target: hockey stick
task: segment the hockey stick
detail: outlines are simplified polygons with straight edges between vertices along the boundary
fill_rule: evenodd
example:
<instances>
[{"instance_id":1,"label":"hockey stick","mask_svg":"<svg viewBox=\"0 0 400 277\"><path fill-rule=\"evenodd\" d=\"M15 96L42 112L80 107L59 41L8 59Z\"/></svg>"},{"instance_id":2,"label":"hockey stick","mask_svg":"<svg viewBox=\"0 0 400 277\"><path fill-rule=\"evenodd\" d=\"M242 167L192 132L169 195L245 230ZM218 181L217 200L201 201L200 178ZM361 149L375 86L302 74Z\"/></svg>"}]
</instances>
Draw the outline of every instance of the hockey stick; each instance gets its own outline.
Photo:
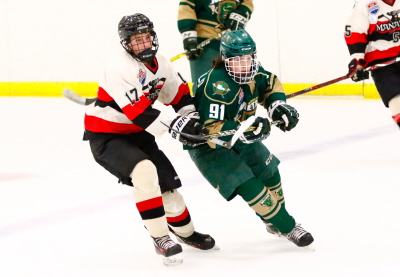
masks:
<instances>
[{"instance_id":1,"label":"hockey stick","mask_svg":"<svg viewBox=\"0 0 400 277\"><path fill-rule=\"evenodd\" d=\"M65 97L70 100L81 105L89 105L97 100L97 97L91 98L87 98L80 95L70 89L64 87L63 92L64 97Z\"/></svg>"},{"instance_id":2,"label":"hockey stick","mask_svg":"<svg viewBox=\"0 0 400 277\"><path fill-rule=\"evenodd\" d=\"M197 49L203 48L203 47L207 45L213 40L221 37L224 33L228 31L227 29L216 35L204 41L197 45ZM171 58L170 61L172 62L179 59L180 58L184 56L186 56L186 52L183 52Z\"/></svg>"},{"instance_id":3,"label":"hockey stick","mask_svg":"<svg viewBox=\"0 0 400 277\"><path fill-rule=\"evenodd\" d=\"M197 135L187 134L176 130L172 128L168 125L162 122L161 123L169 129L183 136L190 138L198 139L202 140L206 140L222 146L226 148L231 148L236 142L243 133L249 131L253 131L258 127L251 127L255 120L255 116L251 116L246 120L241 123L239 129L233 129L205 135ZM228 136L233 135L232 139L228 142L217 139L220 137ZM272 121L271 124L272 125L283 123L280 119L276 121Z\"/></svg>"},{"instance_id":4,"label":"hockey stick","mask_svg":"<svg viewBox=\"0 0 400 277\"><path fill-rule=\"evenodd\" d=\"M352 77L356 72L355 70L352 74L347 74L341 77L322 83L305 89L291 94L286 95L286 99L290 98L318 89L338 82ZM384 67L388 65L396 63L400 61L400 57L397 57L382 63L371 66L365 69L367 71L372 71L378 68Z\"/></svg>"}]
</instances>

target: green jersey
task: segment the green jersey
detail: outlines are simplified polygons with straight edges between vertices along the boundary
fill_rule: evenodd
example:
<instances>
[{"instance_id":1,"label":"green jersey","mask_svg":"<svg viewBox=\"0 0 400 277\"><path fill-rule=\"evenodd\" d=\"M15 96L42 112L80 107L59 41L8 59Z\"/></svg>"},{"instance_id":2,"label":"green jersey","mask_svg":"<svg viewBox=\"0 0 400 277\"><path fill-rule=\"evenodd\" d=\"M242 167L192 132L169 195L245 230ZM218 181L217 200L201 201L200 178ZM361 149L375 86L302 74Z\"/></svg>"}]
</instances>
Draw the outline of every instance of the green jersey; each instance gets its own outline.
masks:
<instances>
[{"instance_id":1,"label":"green jersey","mask_svg":"<svg viewBox=\"0 0 400 277\"><path fill-rule=\"evenodd\" d=\"M179 5L178 18L178 28L181 33L188 31L197 31L198 38L209 38L218 34L223 27L223 25L231 12L237 10L246 15L250 19L253 9L253 0L181 0Z\"/></svg>"},{"instance_id":2,"label":"green jersey","mask_svg":"<svg viewBox=\"0 0 400 277\"><path fill-rule=\"evenodd\" d=\"M264 108L268 108L271 103L277 100L286 100L285 94L282 86L277 76L272 73L267 71L259 64L259 69L251 83L240 85L231 78L223 66L216 69L212 69L201 76L198 82L197 87L194 91L195 95L195 101L197 110L200 114L200 123L204 125L212 133L233 129L236 129L240 123L249 117L255 115L257 108L257 104L261 104ZM230 140L231 136L220 138L226 141ZM209 147L216 148L215 144L209 142Z\"/></svg>"}]
</instances>

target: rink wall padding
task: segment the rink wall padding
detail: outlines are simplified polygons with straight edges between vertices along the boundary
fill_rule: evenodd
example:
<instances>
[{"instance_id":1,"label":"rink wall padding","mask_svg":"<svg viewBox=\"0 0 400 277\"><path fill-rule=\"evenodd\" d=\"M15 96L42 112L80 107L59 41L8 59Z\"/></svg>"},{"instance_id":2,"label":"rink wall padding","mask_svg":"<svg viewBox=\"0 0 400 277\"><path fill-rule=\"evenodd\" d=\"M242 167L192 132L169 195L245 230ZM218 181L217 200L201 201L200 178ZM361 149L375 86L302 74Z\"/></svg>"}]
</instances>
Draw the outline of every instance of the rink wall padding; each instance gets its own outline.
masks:
<instances>
[{"instance_id":1,"label":"rink wall padding","mask_svg":"<svg viewBox=\"0 0 400 277\"><path fill-rule=\"evenodd\" d=\"M97 90L97 82L0 82L0 96L26 96L49 97L62 97L62 91L64 88L68 88L86 97L95 97ZM378 99L379 95L374 84L366 84L335 84L309 92L298 97L309 95L310 96L356 96L368 99ZM283 86L287 94L293 93L316 85L312 83L283 83Z\"/></svg>"},{"instance_id":2,"label":"rink wall padding","mask_svg":"<svg viewBox=\"0 0 400 277\"><path fill-rule=\"evenodd\" d=\"M97 92L97 88L98 84L95 82L0 82L0 96L26 96L49 97L62 97L62 91L64 88L68 88L78 93L83 96L88 97L95 97Z\"/></svg>"}]
</instances>

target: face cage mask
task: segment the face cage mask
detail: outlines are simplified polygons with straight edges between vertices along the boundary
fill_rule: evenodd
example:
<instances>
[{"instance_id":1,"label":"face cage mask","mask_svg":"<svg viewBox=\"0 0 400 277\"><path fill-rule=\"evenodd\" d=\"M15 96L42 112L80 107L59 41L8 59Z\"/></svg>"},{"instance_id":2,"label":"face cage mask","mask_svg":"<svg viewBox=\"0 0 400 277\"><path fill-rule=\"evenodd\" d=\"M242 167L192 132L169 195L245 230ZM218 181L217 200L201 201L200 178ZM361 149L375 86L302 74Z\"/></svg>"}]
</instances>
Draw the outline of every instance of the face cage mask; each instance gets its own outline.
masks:
<instances>
[{"instance_id":1,"label":"face cage mask","mask_svg":"<svg viewBox=\"0 0 400 277\"><path fill-rule=\"evenodd\" d=\"M145 49L136 55L129 45L130 41L128 38L128 40L124 40L122 44L124 48L132 57L141 62L148 62L153 60L156 55L159 46L158 41L157 34L153 31L149 31L150 34L152 39L152 46L149 48Z\"/></svg>"},{"instance_id":2,"label":"face cage mask","mask_svg":"<svg viewBox=\"0 0 400 277\"><path fill-rule=\"evenodd\" d=\"M225 69L226 69L228 74L233 80L239 84L245 84L249 83L253 81L254 77L258 70L258 64L256 54L252 54L248 55L238 56L226 58L224 61L225 65Z\"/></svg>"}]
</instances>

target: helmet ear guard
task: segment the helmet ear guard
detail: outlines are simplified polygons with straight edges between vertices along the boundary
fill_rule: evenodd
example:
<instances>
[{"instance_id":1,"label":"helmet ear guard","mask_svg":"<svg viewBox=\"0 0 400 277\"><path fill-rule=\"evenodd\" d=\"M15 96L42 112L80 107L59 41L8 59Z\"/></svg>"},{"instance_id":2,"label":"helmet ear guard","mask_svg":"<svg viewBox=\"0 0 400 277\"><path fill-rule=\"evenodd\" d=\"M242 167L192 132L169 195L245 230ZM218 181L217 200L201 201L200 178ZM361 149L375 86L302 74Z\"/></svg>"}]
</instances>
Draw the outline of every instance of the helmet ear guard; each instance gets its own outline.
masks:
<instances>
[{"instance_id":1,"label":"helmet ear guard","mask_svg":"<svg viewBox=\"0 0 400 277\"><path fill-rule=\"evenodd\" d=\"M118 25L118 31L121 45L132 57L141 62L147 62L153 60L158 50L159 45L157 36L154 30L154 26L152 22L144 14L137 13L133 15L124 16L120 21ZM132 36L142 33L149 33L152 38L152 46L144 50L139 53L135 54L129 44Z\"/></svg>"}]
</instances>

